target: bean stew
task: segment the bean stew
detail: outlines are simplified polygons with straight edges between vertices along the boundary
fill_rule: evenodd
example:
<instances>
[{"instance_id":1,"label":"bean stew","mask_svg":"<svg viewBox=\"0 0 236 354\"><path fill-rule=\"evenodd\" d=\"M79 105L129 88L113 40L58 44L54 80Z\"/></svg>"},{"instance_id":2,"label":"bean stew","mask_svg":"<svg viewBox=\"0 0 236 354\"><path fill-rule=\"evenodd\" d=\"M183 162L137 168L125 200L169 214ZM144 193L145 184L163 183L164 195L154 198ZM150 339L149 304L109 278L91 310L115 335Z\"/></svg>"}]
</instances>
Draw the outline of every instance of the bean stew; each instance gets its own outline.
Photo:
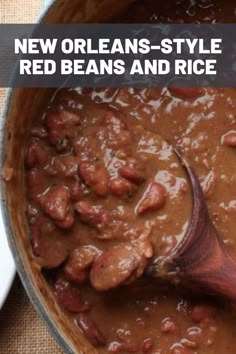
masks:
<instances>
[{"instance_id":1,"label":"bean stew","mask_svg":"<svg viewBox=\"0 0 236 354\"><path fill-rule=\"evenodd\" d=\"M25 153L25 172L27 207L26 211L30 229L30 238L33 255L50 285L61 308L68 314L72 325L82 332L97 349L98 353L205 354L236 354L236 321L234 305L225 300L201 295L148 278L144 272L153 256L168 256L183 238L191 217L192 205L190 186L185 172L171 146L178 146L194 168L200 180L212 220L228 248L236 254L236 241L234 234L236 227L236 90L232 88L225 89L199 88L191 89L177 88L79 89L58 89L43 116L33 123L30 140ZM170 1L139 0L130 6L129 11L116 17L113 22L236 22L236 9L233 2L220 0L188 0Z\"/></svg>"}]
</instances>

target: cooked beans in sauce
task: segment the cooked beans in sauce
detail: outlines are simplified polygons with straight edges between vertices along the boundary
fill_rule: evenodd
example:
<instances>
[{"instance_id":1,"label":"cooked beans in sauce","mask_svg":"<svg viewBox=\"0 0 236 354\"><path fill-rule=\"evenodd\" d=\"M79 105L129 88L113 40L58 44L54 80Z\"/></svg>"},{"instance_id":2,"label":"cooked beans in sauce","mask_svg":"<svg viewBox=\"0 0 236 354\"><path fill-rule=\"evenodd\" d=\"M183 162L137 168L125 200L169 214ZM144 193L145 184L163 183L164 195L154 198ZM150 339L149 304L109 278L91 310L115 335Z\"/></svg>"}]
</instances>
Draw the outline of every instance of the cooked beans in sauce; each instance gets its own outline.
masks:
<instances>
[{"instance_id":1,"label":"cooked beans in sauce","mask_svg":"<svg viewBox=\"0 0 236 354\"><path fill-rule=\"evenodd\" d=\"M229 249L236 253L236 92L235 88L223 89L199 88L87 89L73 89L58 89L43 117L34 122L25 157L27 196L28 206L27 211L33 255L45 274L60 305L68 314L72 325L82 332L97 349L98 353L206 354L236 354L236 318L231 306L228 302L170 286L146 276L145 271L153 256L168 256L182 239L191 218L192 204L190 186L186 175L172 147L177 145L194 168L200 180L211 217L218 231ZM161 2L148 0L135 2L126 13L120 15L114 22L236 22L236 10L233 1L200 0L196 1L182 0Z\"/></svg>"}]
</instances>

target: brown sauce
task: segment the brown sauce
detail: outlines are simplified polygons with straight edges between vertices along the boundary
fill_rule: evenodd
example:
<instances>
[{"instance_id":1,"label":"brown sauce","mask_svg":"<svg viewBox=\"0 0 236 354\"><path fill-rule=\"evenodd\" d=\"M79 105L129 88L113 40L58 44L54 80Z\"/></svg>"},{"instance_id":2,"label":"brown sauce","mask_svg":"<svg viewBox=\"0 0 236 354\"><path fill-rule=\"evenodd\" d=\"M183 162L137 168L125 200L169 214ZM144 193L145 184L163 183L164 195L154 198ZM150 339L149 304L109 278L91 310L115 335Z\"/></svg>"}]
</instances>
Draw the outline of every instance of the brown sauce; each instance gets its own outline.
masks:
<instances>
[{"instance_id":1,"label":"brown sauce","mask_svg":"<svg viewBox=\"0 0 236 354\"><path fill-rule=\"evenodd\" d=\"M153 255L167 255L180 241L188 224L191 213L191 195L186 177L170 145L177 145L192 164L201 182L212 220L230 250L236 253L236 246L234 234L236 227L236 149L236 89L131 89L58 90L46 112L34 125L26 156L26 176L28 207L27 214L31 230L31 240L34 256L43 269L61 306L67 311L73 325L77 326L97 348L98 353L207 354L234 354L236 350L235 336L236 321L234 313L228 303L186 292L146 278L145 269ZM128 12L114 21L121 22L235 22L235 11L233 2L206 0L198 1L167 1L163 3L148 0L136 2Z\"/></svg>"}]
</instances>

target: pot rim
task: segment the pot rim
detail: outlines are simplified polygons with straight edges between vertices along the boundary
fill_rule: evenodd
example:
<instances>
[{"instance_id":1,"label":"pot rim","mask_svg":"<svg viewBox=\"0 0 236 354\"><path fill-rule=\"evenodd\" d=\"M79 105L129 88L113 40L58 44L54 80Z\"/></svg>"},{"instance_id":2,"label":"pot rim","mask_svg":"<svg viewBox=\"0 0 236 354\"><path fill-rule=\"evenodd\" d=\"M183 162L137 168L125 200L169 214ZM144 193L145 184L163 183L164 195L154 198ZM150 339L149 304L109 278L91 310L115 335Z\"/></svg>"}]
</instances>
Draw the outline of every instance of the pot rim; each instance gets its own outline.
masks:
<instances>
[{"instance_id":1,"label":"pot rim","mask_svg":"<svg viewBox=\"0 0 236 354\"><path fill-rule=\"evenodd\" d=\"M18 273L25 290L31 302L49 331L66 354L75 354L70 345L60 331L55 320L53 320L41 302L37 289L32 283L29 275L27 274L23 260L19 253L17 245L16 236L11 224L11 216L6 204L6 183L2 177L0 180L0 189L1 193L0 202L0 212L3 223L3 227L16 267ZM14 94L14 87L12 87L7 89L0 124L0 169L3 170L5 158L5 143L6 139L5 134L5 129L12 99ZM43 8L37 20L36 27L44 18L56 0L46 0ZM13 86L15 75L15 69L14 69L10 80L11 86Z\"/></svg>"}]
</instances>

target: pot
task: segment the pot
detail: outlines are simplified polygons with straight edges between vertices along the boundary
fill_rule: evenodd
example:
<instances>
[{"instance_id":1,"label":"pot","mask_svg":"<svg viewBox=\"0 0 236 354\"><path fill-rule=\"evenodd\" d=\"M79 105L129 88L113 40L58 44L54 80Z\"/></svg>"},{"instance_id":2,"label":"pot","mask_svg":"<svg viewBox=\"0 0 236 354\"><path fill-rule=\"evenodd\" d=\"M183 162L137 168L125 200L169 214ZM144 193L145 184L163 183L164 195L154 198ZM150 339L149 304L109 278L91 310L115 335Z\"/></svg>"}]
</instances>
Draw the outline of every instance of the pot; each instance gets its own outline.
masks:
<instances>
[{"instance_id":1,"label":"pot","mask_svg":"<svg viewBox=\"0 0 236 354\"><path fill-rule=\"evenodd\" d=\"M80 331L71 326L66 315L57 304L53 294L41 273L39 267L34 260L31 251L28 225L25 214L24 158L25 148L29 135L31 125L35 118L43 113L53 94L53 89L26 88L9 89L1 124L0 151L1 171L13 171L13 176L9 181L1 180L1 212L5 229L19 275L31 301L51 332L60 344L65 353L70 354L92 354L97 352ZM43 13L38 22L53 24L108 22L113 15L126 8L131 1L97 0L56 0Z\"/></svg>"}]
</instances>

